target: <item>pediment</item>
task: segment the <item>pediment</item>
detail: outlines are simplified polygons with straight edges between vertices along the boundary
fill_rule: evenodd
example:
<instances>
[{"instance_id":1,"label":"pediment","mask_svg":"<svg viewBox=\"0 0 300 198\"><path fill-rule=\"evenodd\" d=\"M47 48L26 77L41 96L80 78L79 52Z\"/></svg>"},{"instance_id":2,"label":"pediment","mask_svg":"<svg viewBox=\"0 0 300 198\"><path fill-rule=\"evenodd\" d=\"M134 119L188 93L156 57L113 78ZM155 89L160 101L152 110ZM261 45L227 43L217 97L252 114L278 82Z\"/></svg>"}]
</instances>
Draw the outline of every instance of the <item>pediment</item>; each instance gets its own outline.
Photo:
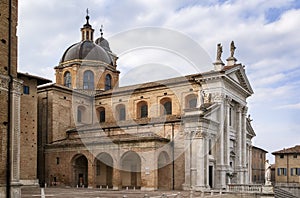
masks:
<instances>
[{"instance_id":1,"label":"pediment","mask_svg":"<svg viewBox=\"0 0 300 198\"><path fill-rule=\"evenodd\" d=\"M250 95L253 94L253 90L248 79L246 75L245 70L242 65L238 65L236 66L231 68L227 70L226 70L225 74L233 81L239 85L248 92L249 92Z\"/></svg>"}]
</instances>

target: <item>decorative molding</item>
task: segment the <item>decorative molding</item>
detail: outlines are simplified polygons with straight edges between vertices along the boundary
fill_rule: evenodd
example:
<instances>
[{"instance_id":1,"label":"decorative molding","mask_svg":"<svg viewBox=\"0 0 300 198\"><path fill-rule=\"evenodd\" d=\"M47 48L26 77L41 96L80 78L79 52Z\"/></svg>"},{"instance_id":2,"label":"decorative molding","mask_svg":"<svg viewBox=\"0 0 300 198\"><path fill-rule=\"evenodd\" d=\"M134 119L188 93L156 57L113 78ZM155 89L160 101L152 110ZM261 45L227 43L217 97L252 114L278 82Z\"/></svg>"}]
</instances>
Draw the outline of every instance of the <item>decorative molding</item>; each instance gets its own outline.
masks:
<instances>
[{"instance_id":1,"label":"decorative molding","mask_svg":"<svg viewBox=\"0 0 300 198\"><path fill-rule=\"evenodd\" d=\"M0 73L0 89L3 89L7 91L8 89L9 82L10 80L9 76L1 75Z\"/></svg>"}]
</instances>

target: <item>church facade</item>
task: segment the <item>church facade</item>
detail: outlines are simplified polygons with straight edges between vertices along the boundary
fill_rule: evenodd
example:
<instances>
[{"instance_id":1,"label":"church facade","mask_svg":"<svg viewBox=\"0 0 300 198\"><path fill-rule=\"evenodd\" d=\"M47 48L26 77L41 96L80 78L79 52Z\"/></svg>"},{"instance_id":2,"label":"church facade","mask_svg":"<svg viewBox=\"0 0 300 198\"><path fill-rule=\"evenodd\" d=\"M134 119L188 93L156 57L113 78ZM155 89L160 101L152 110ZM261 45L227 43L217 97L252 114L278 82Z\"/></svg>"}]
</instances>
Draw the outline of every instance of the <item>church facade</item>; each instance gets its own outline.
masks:
<instances>
[{"instance_id":1,"label":"church facade","mask_svg":"<svg viewBox=\"0 0 300 198\"><path fill-rule=\"evenodd\" d=\"M108 41L102 36L94 41L94 30L90 24L88 15L87 21L81 29L82 40L69 47L63 54L59 65L55 67L56 83L39 86L38 91L38 177L40 182L55 186L87 187L116 189L129 188L146 190L169 189L196 189L225 188L230 183L246 184L251 183L251 140L255 135L251 125L251 121L247 116L247 98L254 93L245 73L245 68L242 64L238 64L234 54L235 47L233 41L231 45L231 53L226 65L221 61L222 47L218 45L218 52L217 59L211 71L153 82L122 87L118 85L120 73L117 68L117 56L110 48Z\"/></svg>"}]
</instances>

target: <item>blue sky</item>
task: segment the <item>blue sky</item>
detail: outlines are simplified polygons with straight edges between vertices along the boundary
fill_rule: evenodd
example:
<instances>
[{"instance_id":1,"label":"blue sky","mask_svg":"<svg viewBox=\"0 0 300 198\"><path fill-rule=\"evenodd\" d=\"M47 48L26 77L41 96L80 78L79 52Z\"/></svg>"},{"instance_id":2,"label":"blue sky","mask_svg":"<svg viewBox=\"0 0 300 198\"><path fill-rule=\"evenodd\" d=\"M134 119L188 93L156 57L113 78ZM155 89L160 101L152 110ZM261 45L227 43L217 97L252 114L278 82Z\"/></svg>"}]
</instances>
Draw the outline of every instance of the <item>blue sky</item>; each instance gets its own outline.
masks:
<instances>
[{"instance_id":1,"label":"blue sky","mask_svg":"<svg viewBox=\"0 0 300 198\"><path fill-rule=\"evenodd\" d=\"M85 22L86 7L90 9L91 23L95 29L95 38L100 36L99 30L102 23L104 27L104 35L107 39L124 31L142 27L160 27L179 32L190 38L205 50L212 60L215 60L216 43L222 43L224 51L223 56L224 62L229 54L229 43L234 39L236 46L236 57L240 63L245 64L247 73L255 94L249 98L249 112L253 120L252 124L257 135L253 140L254 145L261 147L270 152L300 144L300 39L299 35L300 29L300 3L296 0L259 0L199 1L191 0L185 1L163 0L155 0L151 1L135 0L114 1L108 0L84 0L80 1L70 0L19 0L19 24L18 28L19 44L19 71L27 72L54 80L54 66L58 65L60 59L65 49L73 43L80 41L80 29ZM147 57L143 57L141 51L135 52L137 58L125 55L120 57L118 66L122 75L130 70L133 65L147 65ZM167 51L165 56L147 51L158 60L166 61ZM168 60L165 64L171 65L184 64L184 62ZM185 68L185 73L192 73L195 71ZM267 156L273 161L272 155ZM183 47L190 48L181 43ZM153 35L154 40L158 35Z\"/></svg>"}]
</instances>

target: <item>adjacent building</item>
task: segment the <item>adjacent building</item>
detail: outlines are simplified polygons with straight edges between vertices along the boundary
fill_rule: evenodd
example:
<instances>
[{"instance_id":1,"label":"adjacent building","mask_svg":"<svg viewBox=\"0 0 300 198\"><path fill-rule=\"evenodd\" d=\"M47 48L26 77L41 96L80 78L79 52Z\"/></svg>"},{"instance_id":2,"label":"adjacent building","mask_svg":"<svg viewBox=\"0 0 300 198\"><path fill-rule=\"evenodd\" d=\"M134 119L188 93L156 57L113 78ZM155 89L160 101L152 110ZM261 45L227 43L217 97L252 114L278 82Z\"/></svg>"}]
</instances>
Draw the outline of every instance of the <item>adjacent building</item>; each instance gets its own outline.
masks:
<instances>
[{"instance_id":1,"label":"adjacent building","mask_svg":"<svg viewBox=\"0 0 300 198\"><path fill-rule=\"evenodd\" d=\"M289 148L288 148L274 152L271 154L275 155L275 180L276 184L285 183L300 183L300 145L296 145L296 146Z\"/></svg>"},{"instance_id":2,"label":"adjacent building","mask_svg":"<svg viewBox=\"0 0 300 198\"><path fill-rule=\"evenodd\" d=\"M268 152L258 147L254 146L252 148L252 182L255 183L260 184L264 184L265 180L265 169L266 153L268 153Z\"/></svg>"},{"instance_id":3,"label":"adjacent building","mask_svg":"<svg viewBox=\"0 0 300 198\"><path fill-rule=\"evenodd\" d=\"M140 188L144 190L169 189L196 189L225 188L228 183L246 184L251 182L251 152L252 144L251 139L256 135L247 116L247 98L254 93L245 73L245 67L237 61L234 55L235 43L231 44L231 54L225 66L221 59L222 50L219 44L217 59L211 71L181 77L122 87L118 85L119 75L117 64L117 56L110 47L108 41L102 36L94 41L94 30L89 23L89 15L87 21L81 29L81 41L70 46L62 55L59 65L55 67L56 77L56 83L38 87L38 177L41 183L58 186L106 188L120 189L125 188Z\"/></svg>"},{"instance_id":4,"label":"adjacent building","mask_svg":"<svg viewBox=\"0 0 300 198\"><path fill-rule=\"evenodd\" d=\"M23 84L21 89L20 106L20 168L20 183L23 185L38 185L37 172L37 149L38 141L37 143L38 132L37 128L38 122L38 103L37 86L47 83L51 82L50 80L46 79L26 73L22 73L18 72L17 75L18 79L22 80Z\"/></svg>"}]
</instances>

